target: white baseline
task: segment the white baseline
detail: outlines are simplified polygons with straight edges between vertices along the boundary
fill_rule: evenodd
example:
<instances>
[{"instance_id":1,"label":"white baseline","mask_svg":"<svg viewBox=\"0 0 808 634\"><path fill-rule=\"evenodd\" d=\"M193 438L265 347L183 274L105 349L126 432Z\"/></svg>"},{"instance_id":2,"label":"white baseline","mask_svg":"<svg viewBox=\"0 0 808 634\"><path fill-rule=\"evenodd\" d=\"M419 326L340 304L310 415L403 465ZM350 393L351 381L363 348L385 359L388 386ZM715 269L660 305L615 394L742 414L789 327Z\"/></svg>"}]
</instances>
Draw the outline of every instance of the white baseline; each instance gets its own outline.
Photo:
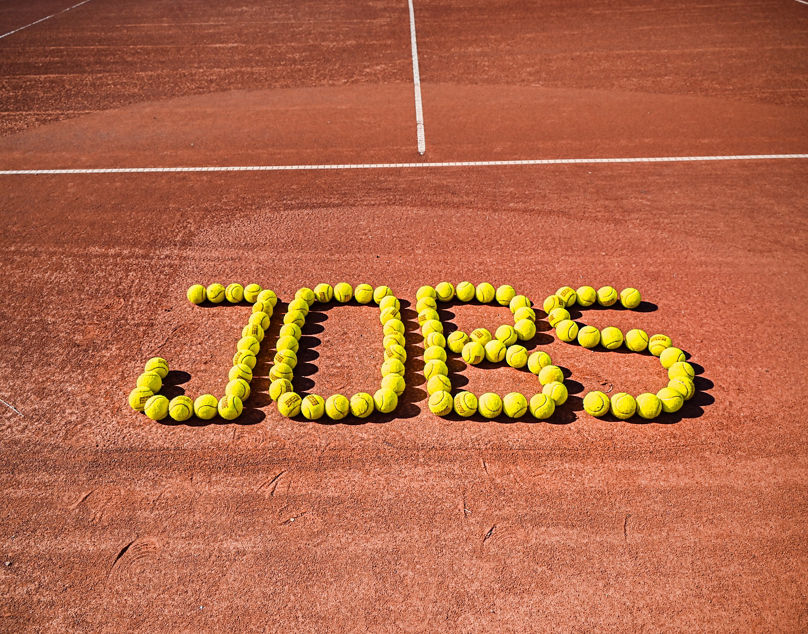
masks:
<instances>
[{"instance_id":1,"label":"white baseline","mask_svg":"<svg viewBox=\"0 0 808 634\"><path fill-rule=\"evenodd\" d=\"M415 26L415 22L413 0L408 0L410 25L413 71L414 91L417 132L417 146L419 154L423 155L425 152L425 137L421 90Z\"/></svg>"},{"instance_id":2,"label":"white baseline","mask_svg":"<svg viewBox=\"0 0 808 634\"><path fill-rule=\"evenodd\" d=\"M0 39L4 38L20 31L35 25L66 12L76 8L90 1L91 0L84 0L80 2L60 11L37 20L31 23L18 28L1 35L0 34Z\"/></svg>"}]
</instances>

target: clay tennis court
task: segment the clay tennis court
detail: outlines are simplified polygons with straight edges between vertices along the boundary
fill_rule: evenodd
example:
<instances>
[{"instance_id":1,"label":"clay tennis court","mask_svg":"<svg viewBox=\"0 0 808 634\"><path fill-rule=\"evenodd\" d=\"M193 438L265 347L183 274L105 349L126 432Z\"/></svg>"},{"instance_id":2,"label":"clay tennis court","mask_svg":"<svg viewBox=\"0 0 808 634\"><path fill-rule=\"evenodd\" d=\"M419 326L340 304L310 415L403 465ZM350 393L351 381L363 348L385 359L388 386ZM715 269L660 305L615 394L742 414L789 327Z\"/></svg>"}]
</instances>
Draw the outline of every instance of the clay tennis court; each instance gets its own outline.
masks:
<instances>
[{"instance_id":1,"label":"clay tennis court","mask_svg":"<svg viewBox=\"0 0 808 634\"><path fill-rule=\"evenodd\" d=\"M791 0L736 2L523 2L414 0L412 21L407 0L222 3L206 1L35 0L0 4L0 241L5 295L1 318L0 630L566 631L804 631L808 626L806 377L808 229L808 4ZM655 357L588 350L558 341L539 310L539 332L529 347L547 350L566 371L570 398L549 422L438 418L427 409L415 289L445 280L510 284L537 303L563 285L634 286L644 294L643 311L583 311L579 323L664 332L692 356L698 393L681 411L646 424L594 419L580 403L586 391L657 391L667 379ZM184 294L191 283L258 282L288 303L299 287L342 281L389 285L402 302L407 332L407 387L395 414L337 424L286 419L267 396L267 373L283 310L274 315L245 411L236 421L155 422L129 408L126 397L147 358L160 355L170 363L169 394L220 392L249 306L191 306ZM383 354L378 310L351 305L313 310L305 329L296 387L324 394L376 389ZM468 367L456 358L450 364L454 382L476 392L536 391L536 376L508 368ZM510 318L506 308L454 305L442 313L451 328L495 327ZM412 34L416 33L425 152L419 153Z\"/></svg>"}]
</instances>

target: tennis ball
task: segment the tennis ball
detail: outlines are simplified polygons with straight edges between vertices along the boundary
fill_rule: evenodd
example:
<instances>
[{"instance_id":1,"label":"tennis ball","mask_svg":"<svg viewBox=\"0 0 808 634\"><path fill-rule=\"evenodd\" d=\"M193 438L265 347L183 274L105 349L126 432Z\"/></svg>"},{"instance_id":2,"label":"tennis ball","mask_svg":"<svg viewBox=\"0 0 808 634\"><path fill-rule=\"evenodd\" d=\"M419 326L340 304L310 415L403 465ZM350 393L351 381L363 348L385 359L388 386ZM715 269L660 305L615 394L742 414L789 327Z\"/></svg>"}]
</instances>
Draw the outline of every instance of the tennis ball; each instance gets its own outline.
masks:
<instances>
[{"instance_id":1,"label":"tennis ball","mask_svg":"<svg viewBox=\"0 0 808 634\"><path fill-rule=\"evenodd\" d=\"M146 372L155 372L163 379L166 377L169 371L169 367L167 361L160 357L152 357L145 363L144 370Z\"/></svg>"},{"instance_id":2,"label":"tennis ball","mask_svg":"<svg viewBox=\"0 0 808 634\"><path fill-rule=\"evenodd\" d=\"M373 294L373 301L378 305L384 297L388 296L393 295L392 290L388 286L384 285L380 285L374 289Z\"/></svg>"},{"instance_id":3,"label":"tennis ball","mask_svg":"<svg viewBox=\"0 0 808 634\"><path fill-rule=\"evenodd\" d=\"M306 315L310 312L310 304L303 298L295 298L288 304L287 309L288 312L299 311Z\"/></svg>"},{"instance_id":4,"label":"tennis ball","mask_svg":"<svg viewBox=\"0 0 808 634\"><path fill-rule=\"evenodd\" d=\"M400 319L401 316L399 310L392 306L389 306L380 310L379 318L381 323L384 324L388 321L392 319Z\"/></svg>"},{"instance_id":5,"label":"tennis ball","mask_svg":"<svg viewBox=\"0 0 808 634\"><path fill-rule=\"evenodd\" d=\"M592 326L583 326L578 333L578 342L582 347L590 349L596 347L600 342L601 335L599 330Z\"/></svg>"},{"instance_id":6,"label":"tennis ball","mask_svg":"<svg viewBox=\"0 0 808 634\"><path fill-rule=\"evenodd\" d=\"M485 348L479 341L471 341L464 345L461 355L465 362L471 365L478 365L485 357Z\"/></svg>"},{"instance_id":7,"label":"tennis ball","mask_svg":"<svg viewBox=\"0 0 808 634\"><path fill-rule=\"evenodd\" d=\"M237 283L230 283L225 289L225 297L229 303L236 304L240 302L244 299L244 289L242 285Z\"/></svg>"},{"instance_id":8,"label":"tennis ball","mask_svg":"<svg viewBox=\"0 0 808 634\"><path fill-rule=\"evenodd\" d=\"M542 305L542 309L548 316L554 310L561 308L565 308L564 302L561 298L554 294L547 297L544 301Z\"/></svg>"},{"instance_id":9,"label":"tennis ball","mask_svg":"<svg viewBox=\"0 0 808 634\"><path fill-rule=\"evenodd\" d=\"M534 310L530 307L520 307L514 314L514 323L515 323L523 319L528 319L535 322L536 320L536 315Z\"/></svg>"},{"instance_id":10,"label":"tennis ball","mask_svg":"<svg viewBox=\"0 0 808 634\"><path fill-rule=\"evenodd\" d=\"M665 387L658 391L657 395L661 402L662 406L662 410L666 413L674 413L680 409L684 405L684 400L681 394L677 391L669 387Z\"/></svg>"},{"instance_id":11,"label":"tennis ball","mask_svg":"<svg viewBox=\"0 0 808 634\"><path fill-rule=\"evenodd\" d=\"M377 411L384 414L393 412L396 408L398 404L398 396L394 390L382 387L374 393L373 398L376 412Z\"/></svg>"},{"instance_id":12,"label":"tennis ball","mask_svg":"<svg viewBox=\"0 0 808 634\"><path fill-rule=\"evenodd\" d=\"M435 288L437 299L443 302L447 302L453 299L455 295L455 291L454 287L451 283L447 282L442 282L435 286Z\"/></svg>"},{"instance_id":13,"label":"tennis ball","mask_svg":"<svg viewBox=\"0 0 808 634\"><path fill-rule=\"evenodd\" d=\"M503 404L501 397L497 394L493 393L483 393L478 400L478 410L480 414L486 418L491 419L496 418L502 412Z\"/></svg>"},{"instance_id":14,"label":"tennis ball","mask_svg":"<svg viewBox=\"0 0 808 634\"><path fill-rule=\"evenodd\" d=\"M178 422L183 422L189 419L193 414L193 401L188 396L180 395L170 400L168 407L168 411L171 418Z\"/></svg>"},{"instance_id":15,"label":"tennis ball","mask_svg":"<svg viewBox=\"0 0 808 634\"><path fill-rule=\"evenodd\" d=\"M520 345L510 345L506 351L506 361L508 365L517 369L525 366L528 361L528 354L526 348Z\"/></svg>"},{"instance_id":16,"label":"tennis ball","mask_svg":"<svg viewBox=\"0 0 808 634\"><path fill-rule=\"evenodd\" d=\"M225 394L229 396L237 396L243 401L249 397L250 393L250 385L243 379L237 378L229 381L225 388Z\"/></svg>"},{"instance_id":17,"label":"tennis ball","mask_svg":"<svg viewBox=\"0 0 808 634\"><path fill-rule=\"evenodd\" d=\"M647 333L640 329L632 329L626 333L626 339L625 337L626 347L630 350L636 352L642 352L647 349L649 340Z\"/></svg>"},{"instance_id":18,"label":"tennis ball","mask_svg":"<svg viewBox=\"0 0 808 634\"><path fill-rule=\"evenodd\" d=\"M324 283L318 283L313 290L315 301L322 303L327 303L331 301L334 295L333 288L330 284ZM318 397L322 402L322 398ZM321 412L320 416L322 416Z\"/></svg>"},{"instance_id":19,"label":"tennis ball","mask_svg":"<svg viewBox=\"0 0 808 634\"><path fill-rule=\"evenodd\" d=\"M283 379L292 380L294 375L292 367L285 363L274 363L269 373L270 380Z\"/></svg>"},{"instance_id":20,"label":"tennis ball","mask_svg":"<svg viewBox=\"0 0 808 634\"><path fill-rule=\"evenodd\" d=\"M349 284L345 282L340 282L335 285L333 289L333 293L334 299L340 303L345 303L351 300L353 296L353 287Z\"/></svg>"},{"instance_id":21,"label":"tennis ball","mask_svg":"<svg viewBox=\"0 0 808 634\"><path fill-rule=\"evenodd\" d=\"M472 393L468 391L463 391L454 396L454 412L463 417L469 417L477 413L478 403L477 397Z\"/></svg>"},{"instance_id":22,"label":"tennis ball","mask_svg":"<svg viewBox=\"0 0 808 634\"><path fill-rule=\"evenodd\" d=\"M531 398L529 404L529 408L532 415L539 420L545 420L551 417L555 410L555 403L550 397L543 393L538 393Z\"/></svg>"},{"instance_id":23,"label":"tennis ball","mask_svg":"<svg viewBox=\"0 0 808 634\"><path fill-rule=\"evenodd\" d=\"M186 295L188 300L193 304L199 304L203 303L206 299L206 291L205 287L199 284L194 284L188 288Z\"/></svg>"},{"instance_id":24,"label":"tennis ball","mask_svg":"<svg viewBox=\"0 0 808 634\"><path fill-rule=\"evenodd\" d=\"M424 322L421 327L421 332L424 337L428 336L431 332L438 332L443 333L443 324L438 320L432 319Z\"/></svg>"},{"instance_id":25,"label":"tennis ball","mask_svg":"<svg viewBox=\"0 0 808 634\"><path fill-rule=\"evenodd\" d=\"M395 374L388 374L382 378L381 383L382 388L390 389L400 396L406 388L406 384L404 379L401 375Z\"/></svg>"},{"instance_id":26,"label":"tennis ball","mask_svg":"<svg viewBox=\"0 0 808 634\"><path fill-rule=\"evenodd\" d=\"M244 380L249 383L253 377L252 369L246 364L240 363L232 366L228 374L228 379L233 380L238 378Z\"/></svg>"},{"instance_id":27,"label":"tennis ball","mask_svg":"<svg viewBox=\"0 0 808 634\"><path fill-rule=\"evenodd\" d=\"M278 412L282 415L289 418L293 417L299 414L301 410L302 399L300 395L293 391L289 391L281 394L276 401Z\"/></svg>"},{"instance_id":28,"label":"tennis ball","mask_svg":"<svg viewBox=\"0 0 808 634\"><path fill-rule=\"evenodd\" d=\"M243 410L243 405L241 399L236 396L225 395L219 400L217 409L220 417L226 420L234 420L240 416Z\"/></svg>"},{"instance_id":29,"label":"tennis ball","mask_svg":"<svg viewBox=\"0 0 808 634\"><path fill-rule=\"evenodd\" d=\"M265 331L269 327L270 323L270 316L266 312L260 311L251 314L248 320L248 324L256 325L261 327Z\"/></svg>"},{"instance_id":30,"label":"tennis ball","mask_svg":"<svg viewBox=\"0 0 808 634\"><path fill-rule=\"evenodd\" d=\"M145 388L150 390L155 394L159 392L162 386L162 380L160 376L157 372L144 372L136 379L136 386Z\"/></svg>"},{"instance_id":31,"label":"tennis ball","mask_svg":"<svg viewBox=\"0 0 808 634\"><path fill-rule=\"evenodd\" d=\"M517 341L517 335L515 329L509 325L501 325L496 330L494 335L495 339L499 340L506 346L510 346Z\"/></svg>"},{"instance_id":32,"label":"tennis ball","mask_svg":"<svg viewBox=\"0 0 808 634\"><path fill-rule=\"evenodd\" d=\"M540 385L546 385L554 381L563 382L564 378L562 370L557 365L547 365L542 368L538 374Z\"/></svg>"},{"instance_id":33,"label":"tennis ball","mask_svg":"<svg viewBox=\"0 0 808 634\"><path fill-rule=\"evenodd\" d=\"M363 283L356 286L354 290L354 297L359 304L366 304L370 303L373 299L373 295L374 291L373 287L368 284Z\"/></svg>"},{"instance_id":34,"label":"tennis ball","mask_svg":"<svg viewBox=\"0 0 808 634\"><path fill-rule=\"evenodd\" d=\"M244 287L244 298L247 302L252 303L256 301L258 296L263 289L259 284L254 283L250 283Z\"/></svg>"},{"instance_id":35,"label":"tennis ball","mask_svg":"<svg viewBox=\"0 0 808 634\"><path fill-rule=\"evenodd\" d=\"M275 364L284 363L293 369L297 366L298 360L297 354L293 351L289 349L282 349L277 351L275 355L273 360Z\"/></svg>"},{"instance_id":36,"label":"tennis ball","mask_svg":"<svg viewBox=\"0 0 808 634\"><path fill-rule=\"evenodd\" d=\"M260 349L260 343L257 338L251 336L247 336L241 338L237 343L237 350L248 350L256 356Z\"/></svg>"},{"instance_id":37,"label":"tennis ball","mask_svg":"<svg viewBox=\"0 0 808 634\"><path fill-rule=\"evenodd\" d=\"M619 348L623 343L623 334L617 327L606 327L601 332L601 345L608 350L613 350Z\"/></svg>"},{"instance_id":38,"label":"tennis ball","mask_svg":"<svg viewBox=\"0 0 808 634\"><path fill-rule=\"evenodd\" d=\"M464 346L468 343L470 338L465 332L459 330L451 333L447 338L447 345L452 352L457 353L461 353Z\"/></svg>"},{"instance_id":39,"label":"tennis ball","mask_svg":"<svg viewBox=\"0 0 808 634\"><path fill-rule=\"evenodd\" d=\"M242 329L242 337L251 336L255 337L259 342L262 342L265 336L265 332L263 328L256 324L248 324Z\"/></svg>"},{"instance_id":40,"label":"tennis ball","mask_svg":"<svg viewBox=\"0 0 808 634\"><path fill-rule=\"evenodd\" d=\"M534 322L528 319L523 319L516 322L514 326L518 339L522 341L529 341L536 335L536 326Z\"/></svg>"},{"instance_id":41,"label":"tennis ball","mask_svg":"<svg viewBox=\"0 0 808 634\"><path fill-rule=\"evenodd\" d=\"M483 303L491 303L495 298L495 289L490 283L484 282L477 285L475 291L475 296L478 302Z\"/></svg>"},{"instance_id":42,"label":"tennis ball","mask_svg":"<svg viewBox=\"0 0 808 634\"><path fill-rule=\"evenodd\" d=\"M522 417L528 411L528 403L526 397L520 393L516 392L512 392L505 395L502 401L503 410L508 417L514 419Z\"/></svg>"},{"instance_id":43,"label":"tennis ball","mask_svg":"<svg viewBox=\"0 0 808 634\"><path fill-rule=\"evenodd\" d=\"M611 286L603 286L597 290L597 301L601 306L608 307L614 305L616 302L618 297L616 289Z\"/></svg>"},{"instance_id":44,"label":"tennis ball","mask_svg":"<svg viewBox=\"0 0 808 634\"><path fill-rule=\"evenodd\" d=\"M290 380L286 379L274 379L269 386L269 396L274 401L278 401L282 394L293 391L293 386Z\"/></svg>"},{"instance_id":45,"label":"tennis ball","mask_svg":"<svg viewBox=\"0 0 808 634\"><path fill-rule=\"evenodd\" d=\"M571 342L575 341L579 331L578 325L573 320L566 319L557 324L556 329L556 333L559 338L560 339L565 342Z\"/></svg>"},{"instance_id":46,"label":"tennis ball","mask_svg":"<svg viewBox=\"0 0 808 634\"><path fill-rule=\"evenodd\" d=\"M659 357L661 365L666 369L669 369L674 363L687 361L684 353L681 349L674 347L668 347L662 351Z\"/></svg>"},{"instance_id":47,"label":"tennis ball","mask_svg":"<svg viewBox=\"0 0 808 634\"><path fill-rule=\"evenodd\" d=\"M609 412L611 405L609 397L604 393L600 391L593 391L586 394L583 401L584 410L589 414L595 417L601 417L605 415Z\"/></svg>"},{"instance_id":48,"label":"tennis ball","mask_svg":"<svg viewBox=\"0 0 808 634\"><path fill-rule=\"evenodd\" d=\"M373 398L370 394L363 392L352 395L350 402L350 410L353 416L360 418L366 418L372 414L374 410L374 402Z\"/></svg>"},{"instance_id":49,"label":"tennis ball","mask_svg":"<svg viewBox=\"0 0 808 634\"><path fill-rule=\"evenodd\" d=\"M547 320L551 327L555 328L561 321L568 320L571 318L569 311L562 307L557 307L559 308L555 308L548 313L548 318Z\"/></svg>"},{"instance_id":50,"label":"tennis ball","mask_svg":"<svg viewBox=\"0 0 808 634\"><path fill-rule=\"evenodd\" d=\"M576 290L577 304L583 307L588 307L595 303L597 296L595 289L590 286L585 285L580 287Z\"/></svg>"},{"instance_id":51,"label":"tennis ball","mask_svg":"<svg viewBox=\"0 0 808 634\"><path fill-rule=\"evenodd\" d=\"M431 412L441 417L446 416L453 411L453 400L451 394L447 391L440 390L431 394L428 400L428 405Z\"/></svg>"},{"instance_id":52,"label":"tennis ball","mask_svg":"<svg viewBox=\"0 0 808 634\"><path fill-rule=\"evenodd\" d=\"M143 411L146 403L154 394L153 391L145 387L136 387L129 393L128 402L130 407L136 411Z\"/></svg>"},{"instance_id":53,"label":"tennis ball","mask_svg":"<svg viewBox=\"0 0 808 634\"><path fill-rule=\"evenodd\" d=\"M509 285L500 285L496 290L495 294L495 298L498 303L503 306L509 306L511 301L516 295L515 289Z\"/></svg>"},{"instance_id":54,"label":"tennis ball","mask_svg":"<svg viewBox=\"0 0 808 634\"><path fill-rule=\"evenodd\" d=\"M222 284L218 283L213 283L206 288L206 295L209 301L215 304L221 303L225 298L225 288Z\"/></svg>"},{"instance_id":55,"label":"tennis ball","mask_svg":"<svg viewBox=\"0 0 808 634\"><path fill-rule=\"evenodd\" d=\"M397 359L403 363L407 360L407 355L406 351L404 347L398 344L394 344L384 350L384 359L387 360L392 358ZM437 348L442 352L445 358L445 353L442 348Z\"/></svg>"},{"instance_id":56,"label":"tennis ball","mask_svg":"<svg viewBox=\"0 0 808 634\"><path fill-rule=\"evenodd\" d=\"M499 363L505 358L506 352L506 346L500 341L496 339L493 339L484 346L486 360L492 363Z\"/></svg>"},{"instance_id":57,"label":"tennis ball","mask_svg":"<svg viewBox=\"0 0 808 634\"><path fill-rule=\"evenodd\" d=\"M312 289L307 287L302 287L296 291L295 295L295 299L301 299L305 301L309 306L314 303L315 299L314 293Z\"/></svg>"},{"instance_id":58,"label":"tennis ball","mask_svg":"<svg viewBox=\"0 0 808 634\"><path fill-rule=\"evenodd\" d=\"M435 298L431 297L423 297L416 301L416 312L419 313L424 310L427 309L437 310L437 304Z\"/></svg>"},{"instance_id":59,"label":"tennis ball","mask_svg":"<svg viewBox=\"0 0 808 634\"><path fill-rule=\"evenodd\" d=\"M278 301L278 297L274 291L270 289L264 289L259 292L255 298L255 302L268 303L274 308Z\"/></svg>"},{"instance_id":60,"label":"tennis ball","mask_svg":"<svg viewBox=\"0 0 808 634\"><path fill-rule=\"evenodd\" d=\"M424 352L423 357L424 363L434 359L438 359L445 362L447 360L447 356L444 348L437 346L431 346L426 348Z\"/></svg>"},{"instance_id":61,"label":"tennis ball","mask_svg":"<svg viewBox=\"0 0 808 634\"><path fill-rule=\"evenodd\" d=\"M382 310L390 308L394 309L394 311L400 311L400 302L394 295L388 295L383 297L379 303L379 309Z\"/></svg>"},{"instance_id":62,"label":"tennis ball","mask_svg":"<svg viewBox=\"0 0 808 634\"><path fill-rule=\"evenodd\" d=\"M694 383L691 379L684 377L677 377L670 380L667 387L679 392L685 401L689 400L695 395L695 387Z\"/></svg>"},{"instance_id":63,"label":"tennis ball","mask_svg":"<svg viewBox=\"0 0 808 634\"><path fill-rule=\"evenodd\" d=\"M201 420L209 420L216 416L217 412L218 402L216 398L209 394L205 394L196 398L193 405L195 416Z\"/></svg>"},{"instance_id":64,"label":"tennis ball","mask_svg":"<svg viewBox=\"0 0 808 634\"><path fill-rule=\"evenodd\" d=\"M431 320L440 320L439 313L435 309L429 308L425 308L418 313L417 320L420 326L425 322Z\"/></svg>"},{"instance_id":65,"label":"tennis ball","mask_svg":"<svg viewBox=\"0 0 808 634\"><path fill-rule=\"evenodd\" d=\"M290 335L283 335L278 338L276 345L276 350L282 350L287 349L291 350L296 353L298 352L299 348L299 342L298 338ZM298 330L299 332L299 327L296 327Z\"/></svg>"},{"instance_id":66,"label":"tennis ball","mask_svg":"<svg viewBox=\"0 0 808 634\"><path fill-rule=\"evenodd\" d=\"M419 288L416 293L416 299L420 300L425 297L433 298L434 299L437 295L435 289L431 286L426 285Z\"/></svg>"},{"instance_id":67,"label":"tennis ball","mask_svg":"<svg viewBox=\"0 0 808 634\"><path fill-rule=\"evenodd\" d=\"M484 346L491 341L493 337L488 329L484 328L477 328L471 332L470 337L471 341L477 342Z\"/></svg>"},{"instance_id":68,"label":"tennis ball","mask_svg":"<svg viewBox=\"0 0 808 634\"><path fill-rule=\"evenodd\" d=\"M446 339L442 333L435 332L431 332L425 339L425 343L427 347L436 346L443 348L447 347L446 346Z\"/></svg>"},{"instance_id":69,"label":"tennis ball","mask_svg":"<svg viewBox=\"0 0 808 634\"><path fill-rule=\"evenodd\" d=\"M632 309L637 308L641 302L641 294L636 288L625 288L620 293L620 299L621 303L625 308Z\"/></svg>"},{"instance_id":70,"label":"tennis ball","mask_svg":"<svg viewBox=\"0 0 808 634\"><path fill-rule=\"evenodd\" d=\"M553 400L556 406L564 405L568 398L568 389L561 381L553 381L543 386L542 392Z\"/></svg>"},{"instance_id":71,"label":"tennis ball","mask_svg":"<svg viewBox=\"0 0 808 634\"><path fill-rule=\"evenodd\" d=\"M648 348L652 355L659 357L664 350L672 345L671 337L661 334L652 335L649 340Z\"/></svg>"},{"instance_id":72,"label":"tennis ball","mask_svg":"<svg viewBox=\"0 0 808 634\"><path fill-rule=\"evenodd\" d=\"M448 367L444 361L434 359L426 362L423 371L424 377L428 380L436 375L448 375Z\"/></svg>"},{"instance_id":73,"label":"tennis ball","mask_svg":"<svg viewBox=\"0 0 808 634\"><path fill-rule=\"evenodd\" d=\"M283 320L284 324L294 323L302 329L306 319L306 314L302 311L296 310L288 312L284 315Z\"/></svg>"},{"instance_id":74,"label":"tennis ball","mask_svg":"<svg viewBox=\"0 0 808 634\"><path fill-rule=\"evenodd\" d=\"M325 405L325 413L333 420L341 420L347 416L350 411L350 403L348 399L341 394L335 394L327 398Z\"/></svg>"},{"instance_id":75,"label":"tennis ball","mask_svg":"<svg viewBox=\"0 0 808 634\"><path fill-rule=\"evenodd\" d=\"M662 404L657 395L650 393L644 393L636 396L637 413L641 418L650 420L656 418L661 412L662 408Z\"/></svg>"},{"instance_id":76,"label":"tennis ball","mask_svg":"<svg viewBox=\"0 0 808 634\"><path fill-rule=\"evenodd\" d=\"M233 364L234 366L240 363L247 365L250 369L254 369L257 362L256 356L251 351L247 350L237 350L233 358Z\"/></svg>"},{"instance_id":77,"label":"tennis ball","mask_svg":"<svg viewBox=\"0 0 808 634\"><path fill-rule=\"evenodd\" d=\"M251 313L265 313L270 318L274 313L274 309L273 305L269 302L264 302L258 300L252 305L251 309Z\"/></svg>"},{"instance_id":78,"label":"tennis ball","mask_svg":"<svg viewBox=\"0 0 808 634\"><path fill-rule=\"evenodd\" d=\"M680 361L675 363L668 368L668 376L671 380L679 377L691 379L694 379L695 371L691 364L685 361Z\"/></svg>"},{"instance_id":79,"label":"tennis ball","mask_svg":"<svg viewBox=\"0 0 808 634\"><path fill-rule=\"evenodd\" d=\"M381 367L381 375L385 376L388 374L396 374L404 376L405 372L405 367L403 363L397 359L391 358L384 361Z\"/></svg>"},{"instance_id":80,"label":"tennis ball","mask_svg":"<svg viewBox=\"0 0 808 634\"><path fill-rule=\"evenodd\" d=\"M404 336L400 333L394 332L384 336L383 341L383 347L386 349L395 344L404 347L406 343ZM441 334L439 333L432 333L435 334Z\"/></svg>"},{"instance_id":81,"label":"tennis ball","mask_svg":"<svg viewBox=\"0 0 808 634\"><path fill-rule=\"evenodd\" d=\"M508 305L512 313L515 313L519 308L526 307L531 307L532 303L525 295L515 295L511 300Z\"/></svg>"},{"instance_id":82,"label":"tennis ball","mask_svg":"<svg viewBox=\"0 0 808 634\"><path fill-rule=\"evenodd\" d=\"M468 302L475 298L475 289L474 285L467 281L462 281L455 287L455 292L457 299L463 302Z\"/></svg>"},{"instance_id":83,"label":"tennis ball","mask_svg":"<svg viewBox=\"0 0 808 634\"><path fill-rule=\"evenodd\" d=\"M637 405L634 397L626 393L620 392L612 395L610 402L610 410L613 416L621 420L626 420L630 418L635 414Z\"/></svg>"},{"instance_id":84,"label":"tennis ball","mask_svg":"<svg viewBox=\"0 0 808 634\"><path fill-rule=\"evenodd\" d=\"M167 417L169 410L169 401L164 395L154 395L147 400L144 406L144 411L148 418L157 421L163 420Z\"/></svg>"},{"instance_id":85,"label":"tennis ball","mask_svg":"<svg viewBox=\"0 0 808 634\"><path fill-rule=\"evenodd\" d=\"M301 414L308 420L318 420L324 415L325 409L325 405L324 400L321 396L312 394L313 395L307 395L301 402ZM315 294L317 292L315 286Z\"/></svg>"},{"instance_id":86,"label":"tennis ball","mask_svg":"<svg viewBox=\"0 0 808 634\"><path fill-rule=\"evenodd\" d=\"M389 319L383 326L383 334L385 335L393 333L405 334L405 327L403 323L400 319ZM436 325L432 325L428 332L438 331L439 332L443 332L443 325L437 320ZM423 335L426 336L427 332Z\"/></svg>"},{"instance_id":87,"label":"tennis ball","mask_svg":"<svg viewBox=\"0 0 808 634\"><path fill-rule=\"evenodd\" d=\"M535 351L528 356L528 368L531 373L538 375L543 368L549 366L552 362L549 354L543 351Z\"/></svg>"},{"instance_id":88,"label":"tennis ball","mask_svg":"<svg viewBox=\"0 0 808 634\"><path fill-rule=\"evenodd\" d=\"M576 291L572 287L568 286L563 286L556 291L555 295L559 297L564 303L564 307L568 307L572 306L576 303L577 297Z\"/></svg>"}]
</instances>

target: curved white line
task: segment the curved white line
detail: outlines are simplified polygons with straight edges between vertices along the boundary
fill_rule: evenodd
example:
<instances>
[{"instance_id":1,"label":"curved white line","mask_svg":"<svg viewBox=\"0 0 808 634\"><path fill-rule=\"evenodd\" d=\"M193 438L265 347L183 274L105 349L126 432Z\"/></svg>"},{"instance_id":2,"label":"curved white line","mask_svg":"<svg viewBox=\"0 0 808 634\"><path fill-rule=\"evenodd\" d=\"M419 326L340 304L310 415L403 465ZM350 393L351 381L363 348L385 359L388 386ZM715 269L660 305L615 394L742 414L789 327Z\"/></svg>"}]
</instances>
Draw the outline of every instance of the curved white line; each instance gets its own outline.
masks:
<instances>
[{"instance_id":1,"label":"curved white line","mask_svg":"<svg viewBox=\"0 0 808 634\"><path fill-rule=\"evenodd\" d=\"M31 23L13 30L4 34L0 35L0 39L2 39L13 34L30 27L49 19L71 10L80 6L90 1L91 0L84 0L78 3L60 11L42 18Z\"/></svg>"}]
</instances>

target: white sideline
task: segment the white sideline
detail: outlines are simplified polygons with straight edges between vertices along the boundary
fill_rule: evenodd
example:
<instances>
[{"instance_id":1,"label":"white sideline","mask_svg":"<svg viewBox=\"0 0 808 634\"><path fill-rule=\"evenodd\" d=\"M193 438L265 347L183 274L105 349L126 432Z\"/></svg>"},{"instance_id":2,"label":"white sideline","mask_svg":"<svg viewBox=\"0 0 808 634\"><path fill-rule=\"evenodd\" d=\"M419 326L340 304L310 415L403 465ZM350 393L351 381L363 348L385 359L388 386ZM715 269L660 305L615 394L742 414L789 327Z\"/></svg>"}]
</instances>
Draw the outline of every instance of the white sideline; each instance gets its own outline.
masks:
<instances>
[{"instance_id":1,"label":"white sideline","mask_svg":"<svg viewBox=\"0 0 808 634\"><path fill-rule=\"evenodd\" d=\"M167 173L224 172L261 172L284 171L327 170L394 169L460 167L517 166L598 164L641 163L660 163L716 161L794 160L808 158L808 154L761 154L755 155L676 156L668 157L590 158L550 159L479 161L392 163L280 165L228 166L150 167L47 169L34 169L0 170L0 175L33 175Z\"/></svg>"},{"instance_id":2,"label":"white sideline","mask_svg":"<svg viewBox=\"0 0 808 634\"><path fill-rule=\"evenodd\" d=\"M413 0L408 0L411 38L411 44L413 68L414 92L416 116L417 134L417 146L419 154L423 155L425 152L425 135L421 92L419 67L417 49L414 11Z\"/></svg>"},{"instance_id":3,"label":"white sideline","mask_svg":"<svg viewBox=\"0 0 808 634\"><path fill-rule=\"evenodd\" d=\"M90 1L91 0L83 0L78 3L60 11L42 18L31 23L18 28L4 34L0 35L0 39L2 39L13 34L30 27L49 19L71 10L80 6Z\"/></svg>"}]
</instances>

